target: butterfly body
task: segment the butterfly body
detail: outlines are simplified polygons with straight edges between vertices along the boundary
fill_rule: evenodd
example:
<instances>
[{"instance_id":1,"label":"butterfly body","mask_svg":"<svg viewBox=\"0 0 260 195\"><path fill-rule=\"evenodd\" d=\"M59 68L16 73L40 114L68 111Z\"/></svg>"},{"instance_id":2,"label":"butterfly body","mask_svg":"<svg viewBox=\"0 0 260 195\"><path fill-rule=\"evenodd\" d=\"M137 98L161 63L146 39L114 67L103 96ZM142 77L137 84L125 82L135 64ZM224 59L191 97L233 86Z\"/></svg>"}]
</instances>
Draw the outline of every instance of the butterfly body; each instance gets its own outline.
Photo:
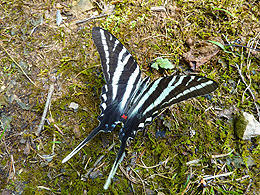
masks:
<instances>
[{"instance_id":1,"label":"butterfly body","mask_svg":"<svg viewBox=\"0 0 260 195\"><path fill-rule=\"evenodd\" d=\"M130 139L134 139L138 130L143 130L145 126L151 123L158 114L158 111L169 106L196 96L205 95L214 91L218 88L218 84L214 81L205 77L189 75L179 75L163 77L151 82L149 77L142 79L140 69L134 58L120 42L111 34L107 31L98 27L92 28L92 37L99 53L104 76L106 83L102 88L102 93L100 97L101 101L100 107L101 113L98 119L100 121L99 126L90 133L88 137L84 140L67 156L63 159L62 163L66 162L100 132L111 132L119 122L123 124L119 134L119 139L121 143L117 156L103 189L108 188L113 177L120 163L124 159L126 144Z\"/></svg>"}]
</instances>

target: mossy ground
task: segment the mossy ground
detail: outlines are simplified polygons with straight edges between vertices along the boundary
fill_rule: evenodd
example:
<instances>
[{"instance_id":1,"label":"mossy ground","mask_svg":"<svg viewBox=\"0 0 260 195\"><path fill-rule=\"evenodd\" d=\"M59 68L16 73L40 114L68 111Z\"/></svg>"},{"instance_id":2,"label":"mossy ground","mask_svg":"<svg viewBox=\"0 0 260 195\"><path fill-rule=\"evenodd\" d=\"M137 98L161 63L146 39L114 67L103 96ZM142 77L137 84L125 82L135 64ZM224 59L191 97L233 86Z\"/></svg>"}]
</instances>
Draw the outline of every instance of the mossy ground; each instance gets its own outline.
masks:
<instances>
[{"instance_id":1,"label":"mossy ground","mask_svg":"<svg viewBox=\"0 0 260 195\"><path fill-rule=\"evenodd\" d=\"M168 194L228 194L259 193L259 151L259 137L247 142L237 139L234 135L232 123L217 117L214 108L228 109L235 105L239 110L250 112L257 118L257 114L251 97L238 74L235 64L241 65L243 74L251 86L259 106L259 92L260 80L259 55L256 51L249 56L249 50L239 47L233 48L233 53L221 51L212 59L198 68L195 72L213 79L219 83L219 89L213 93L213 99L209 100L203 97L190 100L171 107L142 132L138 133L127 149L127 155L121 165L137 184L131 184L119 168L115 180L107 191L102 189L114 161L120 143L116 131L111 134L99 134L67 163L61 164L62 159L78 145L98 124L97 117L100 112L99 107L100 101L99 96L104 82L98 54L91 38L91 29L95 26L103 27L119 38L132 54L140 65L143 74L154 79L173 71L157 70L151 68L151 64L156 57L168 58L176 66L177 74L189 71L189 66L181 56L189 50L186 40L191 37L195 42L199 40L207 40L211 37L220 37L225 41L246 45L260 33L259 22L259 5L253 1L166 1L108 1L104 3L116 5L113 14L78 25L74 22L90 17L94 10L80 14L73 12L64 19L64 23L59 28L56 24L56 10L71 11L71 1L7 1L3 0L0 5L0 20L1 42L0 49L1 69L1 116L3 121L3 115L12 117L11 128L7 129L0 141L0 189L20 191L18 186L23 186L23 194L136 194L148 193L147 189ZM40 136L36 137L34 133L38 127L45 103L50 82L49 78L54 75L58 77L48 116L54 119L50 125L46 124ZM81 180L81 175L86 174L101 154L105 155L98 168L102 175L94 179ZM233 171L231 176L221 177L201 184L203 176L220 174ZM16 101L8 100L14 94L23 102L31 107L25 111ZM30 82L10 57L13 57L33 81L35 85ZM153 6L165 6L167 13L150 11ZM212 155L229 153L232 149L236 149L231 155L215 160ZM77 102L80 107L76 113L68 107L71 102ZM52 161L47 163L41 155L55 153ZM155 137L155 131L166 131L165 137ZM242 158L244 162L239 166L235 166L234 159ZM185 163L199 158L200 162L192 166ZM108 153L107 149L114 141L117 145ZM64 136L57 131L54 124L64 131ZM250 156L254 161L254 165L249 165L247 160ZM190 130L195 130L196 134L191 137ZM102 11L95 3L95 10ZM87 161L89 162L86 171L84 167ZM213 108L205 112L209 106ZM130 164L133 158L137 160ZM12 162L16 171L11 167Z\"/></svg>"}]
</instances>

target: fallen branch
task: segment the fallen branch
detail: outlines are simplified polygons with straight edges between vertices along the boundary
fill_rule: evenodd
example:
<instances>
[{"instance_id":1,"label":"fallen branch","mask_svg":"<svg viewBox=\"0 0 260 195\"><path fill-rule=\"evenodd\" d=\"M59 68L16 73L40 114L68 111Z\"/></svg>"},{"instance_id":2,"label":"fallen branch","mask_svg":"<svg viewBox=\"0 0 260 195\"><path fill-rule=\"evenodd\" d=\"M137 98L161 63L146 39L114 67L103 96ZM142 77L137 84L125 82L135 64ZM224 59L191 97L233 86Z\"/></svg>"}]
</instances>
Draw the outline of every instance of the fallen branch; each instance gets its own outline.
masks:
<instances>
[{"instance_id":1,"label":"fallen branch","mask_svg":"<svg viewBox=\"0 0 260 195\"><path fill-rule=\"evenodd\" d=\"M49 106L50 106L51 98L52 95L54 90L54 84L53 82L50 86L48 93L48 94L44 110L41 120L40 124L38 128L38 129L35 134L37 135L35 136L39 136L43 127L47 113Z\"/></svg>"}]
</instances>

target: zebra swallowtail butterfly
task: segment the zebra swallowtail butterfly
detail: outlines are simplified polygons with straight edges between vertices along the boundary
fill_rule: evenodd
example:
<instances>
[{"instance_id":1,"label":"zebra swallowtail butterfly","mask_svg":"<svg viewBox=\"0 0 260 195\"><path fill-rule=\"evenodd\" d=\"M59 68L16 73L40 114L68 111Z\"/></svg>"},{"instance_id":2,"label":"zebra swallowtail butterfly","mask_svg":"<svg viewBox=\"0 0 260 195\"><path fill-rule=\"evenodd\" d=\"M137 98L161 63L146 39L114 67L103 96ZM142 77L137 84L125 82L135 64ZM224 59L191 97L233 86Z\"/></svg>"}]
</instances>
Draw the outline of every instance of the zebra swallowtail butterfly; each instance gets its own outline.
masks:
<instances>
[{"instance_id":1,"label":"zebra swallowtail butterfly","mask_svg":"<svg viewBox=\"0 0 260 195\"><path fill-rule=\"evenodd\" d=\"M95 26L92 30L92 37L99 53L106 84L102 87L101 102L100 108L102 112L98 118L100 122L98 127L90 133L88 137L84 140L67 156L63 159L62 163L66 162L100 132L111 132L119 122L123 124L123 126L119 133L119 137L121 144L117 157L110 172L109 176L104 186L104 190L108 188L114 176L119 165L124 158L127 141L134 138L138 130L142 130L146 125L151 123L158 114L158 111L171 105L193 97L209 94L218 88L218 84L214 80L199 76L174 76L162 77L150 83L149 77L142 79L140 68L133 57L123 45L120 41L107 31Z\"/></svg>"}]
</instances>

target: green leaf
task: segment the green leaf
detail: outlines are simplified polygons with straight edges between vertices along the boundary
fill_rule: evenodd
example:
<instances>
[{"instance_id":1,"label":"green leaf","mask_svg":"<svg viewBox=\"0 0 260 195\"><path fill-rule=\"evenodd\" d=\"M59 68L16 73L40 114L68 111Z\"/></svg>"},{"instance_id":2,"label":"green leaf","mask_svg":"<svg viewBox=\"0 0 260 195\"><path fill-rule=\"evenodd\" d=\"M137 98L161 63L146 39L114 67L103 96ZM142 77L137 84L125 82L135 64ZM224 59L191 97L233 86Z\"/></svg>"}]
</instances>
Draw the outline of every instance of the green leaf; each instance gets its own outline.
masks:
<instances>
[{"instance_id":1,"label":"green leaf","mask_svg":"<svg viewBox=\"0 0 260 195\"><path fill-rule=\"evenodd\" d=\"M217 10L226 12L228 14L234 18L237 18L235 16L228 11L224 9L220 8L216 8L213 6L212 5L213 10Z\"/></svg>"},{"instance_id":2,"label":"green leaf","mask_svg":"<svg viewBox=\"0 0 260 195\"><path fill-rule=\"evenodd\" d=\"M159 69L158 62L157 64L156 62L152 64L151 67L156 69L157 71Z\"/></svg>"},{"instance_id":3,"label":"green leaf","mask_svg":"<svg viewBox=\"0 0 260 195\"><path fill-rule=\"evenodd\" d=\"M158 58L157 57L156 62L154 62L151 66L151 67L156 69L157 71L159 68L160 67L166 69L173 69L174 67L174 66L168 59Z\"/></svg>"},{"instance_id":4,"label":"green leaf","mask_svg":"<svg viewBox=\"0 0 260 195\"><path fill-rule=\"evenodd\" d=\"M3 131L0 136L0 141L3 136L7 128L8 124L7 123Z\"/></svg>"},{"instance_id":5,"label":"green leaf","mask_svg":"<svg viewBox=\"0 0 260 195\"><path fill-rule=\"evenodd\" d=\"M226 47L222 44L220 42L208 40L208 42L212 43L218 46L222 49L223 49L224 52L228 53L232 53L234 52L227 51Z\"/></svg>"},{"instance_id":6,"label":"green leaf","mask_svg":"<svg viewBox=\"0 0 260 195\"><path fill-rule=\"evenodd\" d=\"M59 141L55 141L53 142L53 141L49 143L55 143L60 144L61 142Z\"/></svg>"}]
</instances>

